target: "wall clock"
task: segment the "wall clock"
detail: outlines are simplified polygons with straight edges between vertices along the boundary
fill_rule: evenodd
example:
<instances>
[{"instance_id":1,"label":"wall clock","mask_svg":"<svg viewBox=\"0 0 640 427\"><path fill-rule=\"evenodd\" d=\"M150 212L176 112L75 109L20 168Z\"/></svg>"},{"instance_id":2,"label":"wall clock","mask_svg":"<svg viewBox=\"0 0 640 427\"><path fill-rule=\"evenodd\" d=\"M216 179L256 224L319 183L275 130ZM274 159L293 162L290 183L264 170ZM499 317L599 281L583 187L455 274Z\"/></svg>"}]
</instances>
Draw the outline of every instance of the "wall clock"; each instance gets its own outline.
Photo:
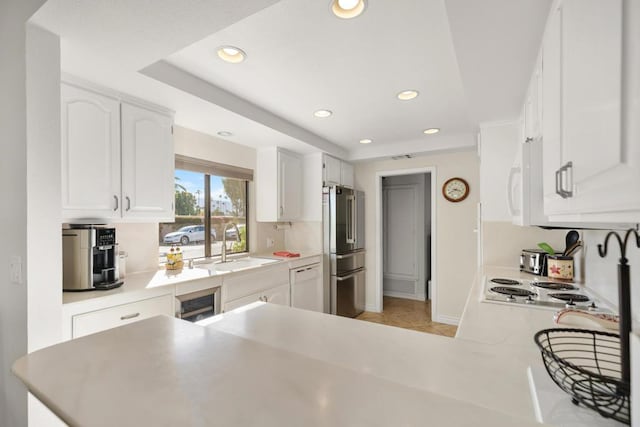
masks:
<instances>
[{"instance_id":1,"label":"wall clock","mask_svg":"<svg viewBox=\"0 0 640 427\"><path fill-rule=\"evenodd\" d=\"M468 196L469 192L469 185L466 180L458 177L453 177L455 178L451 178L445 182L442 188L442 192L445 199L451 202L459 202L463 200Z\"/></svg>"}]
</instances>

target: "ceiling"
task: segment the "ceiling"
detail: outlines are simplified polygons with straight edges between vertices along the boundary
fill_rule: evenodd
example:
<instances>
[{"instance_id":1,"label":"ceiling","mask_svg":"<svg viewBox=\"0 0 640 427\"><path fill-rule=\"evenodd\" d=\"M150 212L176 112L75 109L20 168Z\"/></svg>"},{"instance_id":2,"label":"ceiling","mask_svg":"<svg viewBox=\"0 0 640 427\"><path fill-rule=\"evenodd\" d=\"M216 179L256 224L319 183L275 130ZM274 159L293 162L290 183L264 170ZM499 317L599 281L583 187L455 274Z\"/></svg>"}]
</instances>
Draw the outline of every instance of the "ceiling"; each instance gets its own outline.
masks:
<instances>
[{"instance_id":1,"label":"ceiling","mask_svg":"<svg viewBox=\"0 0 640 427\"><path fill-rule=\"evenodd\" d=\"M234 133L224 139L257 148L276 145L304 153L320 150L354 160L473 147L479 123L516 118L537 53L551 0L369 0L363 15L347 21L331 15L329 0L155 0L151 10L148 2L103 0L49 0L32 21L61 36L62 71L174 109L176 124L216 136L220 130ZM247 59L238 65L221 61L214 52L221 45L234 45L246 51ZM406 89L417 89L421 95L411 101L399 101L395 94ZM329 109L334 115L323 119L315 118L314 110ZM423 135L422 130L433 127L442 129L438 135ZM366 137L374 141L366 146L357 142Z\"/></svg>"}]
</instances>

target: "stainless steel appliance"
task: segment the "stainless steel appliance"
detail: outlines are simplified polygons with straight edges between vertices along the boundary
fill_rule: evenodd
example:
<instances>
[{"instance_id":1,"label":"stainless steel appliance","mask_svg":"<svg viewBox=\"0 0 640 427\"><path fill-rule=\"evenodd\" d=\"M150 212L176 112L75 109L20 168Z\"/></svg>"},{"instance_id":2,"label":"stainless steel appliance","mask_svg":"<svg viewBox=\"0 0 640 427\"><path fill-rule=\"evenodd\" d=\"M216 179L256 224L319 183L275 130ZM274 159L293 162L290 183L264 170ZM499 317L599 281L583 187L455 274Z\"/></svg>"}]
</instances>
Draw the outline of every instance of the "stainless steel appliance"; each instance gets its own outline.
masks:
<instances>
[{"instance_id":1,"label":"stainless steel appliance","mask_svg":"<svg viewBox=\"0 0 640 427\"><path fill-rule=\"evenodd\" d=\"M184 294L176 295L176 317L190 322L197 323L201 322L220 313L220 287L214 287Z\"/></svg>"},{"instance_id":2,"label":"stainless steel appliance","mask_svg":"<svg viewBox=\"0 0 640 427\"><path fill-rule=\"evenodd\" d=\"M125 282L120 279L118 258L119 254L115 228L102 227L93 225L72 225L70 229L62 229L63 245L63 291L79 291L112 289L120 286Z\"/></svg>"},{"instance_id":3,"label":"stainless steel appliance","mask_svg":"<svg viewBox=\"0 0 640 427\"><path fill-rule=\"evenodd\" d=\"M340 186L323 188L323 209L325 270L324 279L324 312L347 317L354 317L363 312L365 304L365 271L364 230L364 193Z\"/></svg>"},{"instance_id":4,"label":"stainless steel appliance","mask_svg":"<svg viewBox=\"0 0 640 427\"><path fill-rule=\"evenodd\" d=\"M547 262L546 252L540 249L523 249L520 256L520 271L521 271L537 275L546 275L547 271L546 261Z\"/></svg>"}]
</instances>

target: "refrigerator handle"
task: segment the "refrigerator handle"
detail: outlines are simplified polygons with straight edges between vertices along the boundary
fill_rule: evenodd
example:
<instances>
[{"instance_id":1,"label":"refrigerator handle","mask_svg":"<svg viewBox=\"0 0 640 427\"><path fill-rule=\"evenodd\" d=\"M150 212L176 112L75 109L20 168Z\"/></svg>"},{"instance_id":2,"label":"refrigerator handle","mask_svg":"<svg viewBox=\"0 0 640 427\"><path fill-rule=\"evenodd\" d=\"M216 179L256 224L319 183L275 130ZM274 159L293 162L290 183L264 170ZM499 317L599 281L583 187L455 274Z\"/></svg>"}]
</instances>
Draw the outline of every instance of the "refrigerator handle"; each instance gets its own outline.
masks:
<instances>
[{"instance_id":1,"label":"refrigerator handle","mask_svg":"<svg viewBox=\"0 0 640 427\"><path fill-rule=\"evenodd\" d=\"M346 225L347 223L346 232L346 243L351 244L355 244L355 196L350 194L347 198L347 212Z\"/></svg>"}]
</instances>

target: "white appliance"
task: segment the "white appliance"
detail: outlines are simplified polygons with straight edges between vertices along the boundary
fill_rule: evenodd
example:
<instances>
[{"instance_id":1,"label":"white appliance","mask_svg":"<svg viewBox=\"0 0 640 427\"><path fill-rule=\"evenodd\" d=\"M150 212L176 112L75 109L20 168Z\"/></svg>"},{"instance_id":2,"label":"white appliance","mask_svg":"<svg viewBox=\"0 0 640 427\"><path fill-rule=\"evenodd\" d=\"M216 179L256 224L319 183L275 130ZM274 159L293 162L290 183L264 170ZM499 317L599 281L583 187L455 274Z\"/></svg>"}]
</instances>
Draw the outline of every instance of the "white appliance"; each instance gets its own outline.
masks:
<instances>
[{"instance_id":1,"label":"white appliance","mask_svg":"<svg viewBox=\"0 0 640 427\"><path fill-rule=\"evenodd\" d=\"M290 270L291 296L291 306L297 308L321 312L323 311L323 282L321 265L320 262L295 268Z\"/></svg>"},{"instance_id":2,"label":"white appliance","mask_svg":"<svg viewBox=\"0 0 640 427\"><path fill-rule=\"evenodd\" d=\"M611 309L604 301L591 291L581 285L553 280L541 276L530 279L524 279L520 277L484 277L484 288L482 296L483 302L525 306L535 308L555 310L566 308L574 308L586 310L595 313L612 313Z\"/></svg>"},{"instance_id":3,"label":"white appliance","mask_svg":"<svg viewBox=\"0 0 640 427\"><path fill-rule=\"evenodd\" d=\"M544 214L544 199L542 169L542 140L538 138L518 145L518 152L509 176L507 192L508 207L514 224L522 226L537 225L546 225L550 222Z\"/></svg>"}]
</instances>

